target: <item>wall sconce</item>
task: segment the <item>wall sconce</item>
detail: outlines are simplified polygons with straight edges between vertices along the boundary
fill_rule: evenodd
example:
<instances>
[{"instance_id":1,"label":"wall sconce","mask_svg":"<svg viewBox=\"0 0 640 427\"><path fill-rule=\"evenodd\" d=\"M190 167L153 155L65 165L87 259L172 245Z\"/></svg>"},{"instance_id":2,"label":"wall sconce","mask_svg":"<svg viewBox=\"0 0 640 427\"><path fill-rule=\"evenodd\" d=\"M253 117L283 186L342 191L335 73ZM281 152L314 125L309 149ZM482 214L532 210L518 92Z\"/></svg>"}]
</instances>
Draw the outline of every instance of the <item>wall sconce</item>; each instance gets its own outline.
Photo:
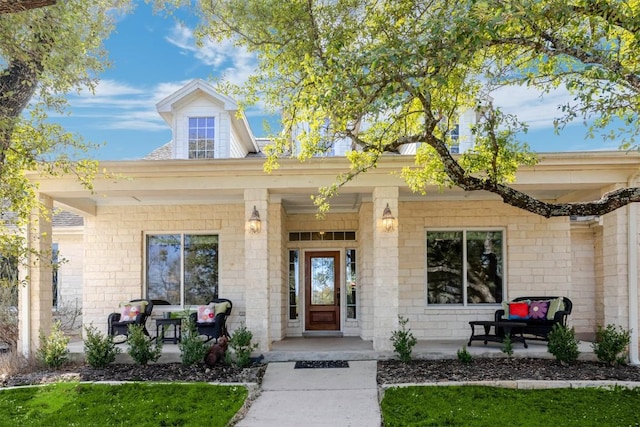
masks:
<instances>
[{"instance_id":1,"label":"wall sconce","mask_svg":"<svg viewBox=\"0 0 640 427\"><path fill-rule=\"evenodd\" d=\"M261 229L261 222L259 213L257 210L256 206L254 205L253 209L252 214L248 222L249 230L252 234L255 234L260 233Z\"/></svg>"},{"instance_id":2,"label":"wall sconce","mask_svg":"<svg viewBox=\"0 0 640 427\"><path fill-rule=\"evenodd\" d=\"M382 218L382 222L384 230L387 232L389 232L393 231L394 227L395 219L392 214L388 202L383 212Z\"/></svg>"}]
</instances>

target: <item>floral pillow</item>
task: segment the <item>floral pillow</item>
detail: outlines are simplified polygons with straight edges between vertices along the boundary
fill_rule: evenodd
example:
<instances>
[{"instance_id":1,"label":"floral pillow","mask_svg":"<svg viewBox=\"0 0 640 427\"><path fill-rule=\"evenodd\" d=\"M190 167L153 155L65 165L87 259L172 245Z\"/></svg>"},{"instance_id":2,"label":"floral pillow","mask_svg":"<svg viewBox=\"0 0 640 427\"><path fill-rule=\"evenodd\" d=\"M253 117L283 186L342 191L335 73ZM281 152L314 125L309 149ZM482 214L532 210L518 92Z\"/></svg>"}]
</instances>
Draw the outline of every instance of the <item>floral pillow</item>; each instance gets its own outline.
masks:
<instances>
[{"instance_id":1,"label":"floral pillow","mask_svg":"<svg viewBox=\"0 0 640 427\"><path fill-rule=\"evenodd\" d=\"M120 321L123 322L130 321L134 321L141 312L141 305L136 305L126 304L122 306L120 316Z\"/></svg>"},{"instance_id":2,"label":"floral pillow","mask_svg":"<svg viewBox=\"0 0 640 427\"><path fill-rule=\"evenodd\" d=\"M213 323L215 319L215 313L214 306L211 304L203 306L199 306L197 312L197 322L202 323Z\"/></svg>"},{"instance_id":3,"label":"floral pillow","mask_svg":"<svg viewBox=\"0 0 640 427\"><path fill-rule=\"evenodd\" d=\"M513 302L509 304L509 319L529 319L529 304L525 302Z\"/></svg>"},{"instance_id":4,"label":"floral pillow","mask_svg":"<svg viewBox=\"0 0 640 427\"><path fill-rule=\"evenodd\" d=\"M547 312L549 307L549 301L531 301L529 308L529 317L532 319L539 319L541 320L546 319Z\"/></svg>"}]
</instances>

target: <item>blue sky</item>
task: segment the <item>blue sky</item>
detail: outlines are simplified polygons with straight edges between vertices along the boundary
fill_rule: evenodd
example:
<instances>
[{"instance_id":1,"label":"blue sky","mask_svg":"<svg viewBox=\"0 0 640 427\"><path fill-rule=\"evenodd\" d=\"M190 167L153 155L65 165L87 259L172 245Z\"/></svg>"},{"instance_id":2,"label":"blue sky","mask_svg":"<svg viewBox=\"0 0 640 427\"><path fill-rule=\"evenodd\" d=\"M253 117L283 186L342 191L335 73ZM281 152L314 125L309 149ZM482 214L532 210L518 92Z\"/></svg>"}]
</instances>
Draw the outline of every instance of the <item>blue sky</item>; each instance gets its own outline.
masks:
<instances>
[{"instance_id":1,"label":"blue sky","mask_svg":"<svg viewBox=\"0 0 640 427\"><path fill-rule=\"evenodd\" d=\"M196 47L192 32L194 20L183 15L186 25L178 24L174 18L153 14L150 6L141 1L134 13L121 17L115 32L105 43L113 66L100 76L101 80L94 96L88 93L70 96L71 116L54 118L69 131L82 135L87 141L104 144L95 153L96 158L102 160L119 160L140 158L172 139L170 129L156 111L155 104L195 78L207 79L225 76L235 83L243 83L255 65L254 59L244 52L236 50L229 44L207 44L200 48ZM495 104L529 122L531 131L523 137L535 151L569 151L602 149L603 145L600 139L585 140L582 124L571 125L560 137L553 134L552 122L557 113L555 106L569 99L568 93L558 92L540 99L539 94L523 88L511 88L492 95ZM262 124L265 116L255 107L245 113L255 136L265 136Z\"/></svg>"}]
</instances>

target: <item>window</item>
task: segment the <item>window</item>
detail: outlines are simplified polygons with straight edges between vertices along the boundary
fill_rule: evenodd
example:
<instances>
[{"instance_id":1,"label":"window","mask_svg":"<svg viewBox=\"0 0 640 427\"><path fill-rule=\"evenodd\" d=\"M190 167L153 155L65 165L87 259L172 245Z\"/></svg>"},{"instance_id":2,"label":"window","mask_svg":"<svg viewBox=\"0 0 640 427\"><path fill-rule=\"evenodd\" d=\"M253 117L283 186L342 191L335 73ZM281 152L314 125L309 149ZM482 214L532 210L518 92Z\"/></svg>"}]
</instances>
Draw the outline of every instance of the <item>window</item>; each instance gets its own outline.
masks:
<instances>
[{"instance_id":1,"label":"window","mask_svg":"<svg viewBox=\"0 0 640 427\"><path fill-rule=\"evenodd\" d=\"M178 234L155 234L147 236L147 265L146 278L148 298L165 300L174 305L202 305L218 297L218 235Z\"/></svg>"},{"instance_id":2,"label":"window","mask_svg":"<svg viewBox=\"0 0 640 427\"><path fill-rule=\"evenodd\" d=\"M189 159L214 158L214 117L190 117L188 121L188 155Z\"/></svg>"},{"instance_id":3,"label":"window","mask_svg":"<svg viewBox=\"0 0 640 427\"><path fill-rule=\"evenodd\" d=\"M0 297L2 297L2 305L6 307L16 307L18 304L18 300L19 270L17 257L0 255Z\"/></svg>"},{"instance_id":4,"label":"window","mask_svg":"<svg viewBox=\"0 0 640 427\"><path fill-rule=\"evenodd\" d=\"M346 305L347 315L347 319L357 319L357 286L356 253L356 249L346 249L345 253L346 259L345 258L346 273L345 271L347 298Z\"/></svg>"},{"instance_id":5,"label":"window","mask_svg":"<svg viewBox=\"0 0 640 427\"><path fill-rule=\"evenodd\" d=\"M298 309L299 307L299 250L289 250L289 319L294 320L298 319L299 313Z\"/></svg>"},{"instance_id":6,"label":"window","mask_svg":"<svg viewBox=\"0 0 640 427\"><path fill-rule=\"evenodd\" d=\"M459 154L460 152L459 141L459 124L457 124L451 129L450 133L451 141L451 147L450 152L453 154Z\"/></svg>"},{"instance_id":7,"label":"window","mask_svg":"<svg viewBox=\"0 0 640 427\"><path fill-rule=\"evenodd\" d=\"M52 248L52 284L53 306L55 308L57 308L59 303L59 285L58 281L59 259L59 247L58 243L53 243Z\"/></svg>"},{"instance_id":8,"label":"window","mask_svg":"<svg viewBox=\"0 0 640 427\"><path fill-rule=\"evenodd\" d=\"M427 296L428 304L456 304L463 305L501 302L504 294L503 283L504 272L503 241L503 230L448 230L446 231L427 231L426 235L427 247Z\"/></svg>"}]
</instances>

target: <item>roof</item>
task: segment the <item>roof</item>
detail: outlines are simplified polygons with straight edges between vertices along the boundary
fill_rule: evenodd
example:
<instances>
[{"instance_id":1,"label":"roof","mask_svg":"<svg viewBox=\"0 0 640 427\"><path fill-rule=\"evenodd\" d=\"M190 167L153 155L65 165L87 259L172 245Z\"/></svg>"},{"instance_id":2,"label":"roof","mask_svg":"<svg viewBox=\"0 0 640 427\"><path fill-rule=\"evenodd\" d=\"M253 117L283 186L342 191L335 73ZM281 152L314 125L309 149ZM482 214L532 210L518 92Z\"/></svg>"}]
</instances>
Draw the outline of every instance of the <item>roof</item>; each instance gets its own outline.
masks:
<instances>
[{"instance_id":1,"label":"roof","mask_svg":"<svg viewBox=\"0 0 640 427\"><path fill-rule=\"evenodd\" d=\"M68 211L62 210L57 210L54 214L52 220L52 227L75 227L84 226L84 220L82 216L73 213Z\"/></svg>"},{"instance_id":2,"label":"roof","mask_svg":"<svg viewBox=\"0 0 640 427\"><path fill-rule=\"evenodd\" d=\"M143 160L166 160L172 158L172 141L171 141L157 148L145 156L144 155Z\"/></svg>"}]
</instances>

